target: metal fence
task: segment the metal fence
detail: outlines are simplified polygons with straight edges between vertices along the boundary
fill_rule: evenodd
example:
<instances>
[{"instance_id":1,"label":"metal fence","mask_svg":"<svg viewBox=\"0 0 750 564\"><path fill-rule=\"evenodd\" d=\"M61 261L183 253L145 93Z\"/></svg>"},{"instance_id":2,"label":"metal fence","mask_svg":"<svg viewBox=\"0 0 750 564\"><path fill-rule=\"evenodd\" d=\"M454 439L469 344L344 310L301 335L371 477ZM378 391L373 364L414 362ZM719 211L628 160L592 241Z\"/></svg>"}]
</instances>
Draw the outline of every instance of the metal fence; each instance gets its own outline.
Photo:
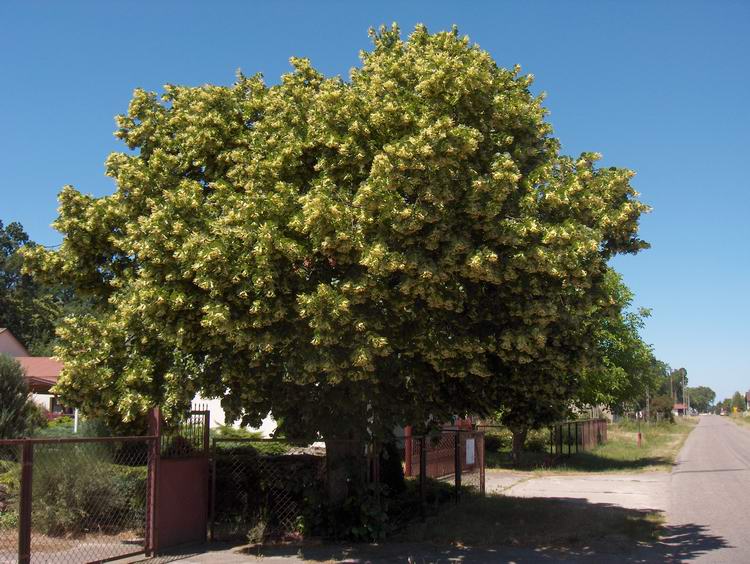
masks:
<instances>
[{"instance_id":1,"label":"metal fence","mask_svg":"<svg viewBox=\"0 0 750 564\"><path fill-rule=\"evenodd\" d=\"M422 491L427 480L438 480L453 484L455 500L459 500L462 488L473 488L478 492L484 494L485 487L484 433L476 430L448 429L424 436L408 436L404 438L405 450L405 476L419 479Z\"/></svg>"},{"instance_id":2,"label":"metal fence","mask_svg":"<svg viewBox=\"0 0 750 564\"><path fill-rule=\"evenodd\" d=\"M0 563L42 562L73 563L109 560L147 551L146 533L150 516L148 509L149 467L156 437L102 438L1 440L0 445Z\"/></svg>"},{"instance_id":3,"label":"metal fence","mask_svg":"<svg viewBox=\"0 0 750 564\"><path fill-rule=\"evenodd\" d=\"M310 452L290 452L284 441L273 439L223 439L215 438L212 448L211 485L211 508L209 520L209 539L214 540L228 540L240 538L259 541L272 537L282 537L297 531L303 514L305 498L320 490L324 481L324 451L317 455Z\"/></svg>"},{"instance_id":4,"label":"metal fence","mask_svg":"<svg viewBox=\"0 0 750 564\"><path fill-rule=\"evenodd\" d=\"M599 445L606 443L607 437L608 421L604 419L587 419L562 422L552 426L550 430L550 453L559 456L590 450Z\"/></svg>"},{"instance_id":5,"label":"metal fence","mask_svg":"<svg viewBox=\"0 0 750 564\"><path fill-rule=\"evenodd\" d=\"M213 540L248 539L252 541L283 540L302 532L313 511L319 518L324 510L328 483L333 475L327 464L325 447L300 448L290 447L281 439L216 439L212 441L212 487L209 538ZM459 501L463 493L471 491L481 494L485 492L484 434L478 431L450 430L426 436L400 437L388 445L375 446L358 443L353 447L361 450L356 458L362 467L356 470L367 484L380 484L375 489L382 509L386 512L392 529L397 529L447 501Z\"/></svg>"}]
</instances>

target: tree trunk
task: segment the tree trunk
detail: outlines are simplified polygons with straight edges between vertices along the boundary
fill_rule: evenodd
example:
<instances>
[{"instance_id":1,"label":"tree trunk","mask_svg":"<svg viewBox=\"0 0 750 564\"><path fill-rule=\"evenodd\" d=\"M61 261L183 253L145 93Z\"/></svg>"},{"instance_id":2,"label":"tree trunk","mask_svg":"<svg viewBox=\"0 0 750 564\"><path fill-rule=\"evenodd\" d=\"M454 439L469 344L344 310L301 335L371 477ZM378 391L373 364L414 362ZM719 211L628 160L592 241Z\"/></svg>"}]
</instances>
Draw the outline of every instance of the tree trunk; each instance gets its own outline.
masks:
<instances>
[{"instance_id":1,"label":"tree trunk","mask_svg":"<svg viewBox=\"0 0 750 564\"><path fill-rule=\"evenodd\" d=\"M517 465L521 462L521 458L528 431L528 427L520 427L522 428L512 429L512 459L513 465Z\"/></svg>"},{"instance_id":2,"label":"tree trunk","mask_svg":"<svg viewBox=\"0 0 750 564\"><path fill-rule=\"evenodd\" d=\"M349 496L356 493L364 483L366 467L365 444L357 441L328 439L326 443L326 478L329 501L335 504L340 504Z\"/></svg>"}]
</instances>

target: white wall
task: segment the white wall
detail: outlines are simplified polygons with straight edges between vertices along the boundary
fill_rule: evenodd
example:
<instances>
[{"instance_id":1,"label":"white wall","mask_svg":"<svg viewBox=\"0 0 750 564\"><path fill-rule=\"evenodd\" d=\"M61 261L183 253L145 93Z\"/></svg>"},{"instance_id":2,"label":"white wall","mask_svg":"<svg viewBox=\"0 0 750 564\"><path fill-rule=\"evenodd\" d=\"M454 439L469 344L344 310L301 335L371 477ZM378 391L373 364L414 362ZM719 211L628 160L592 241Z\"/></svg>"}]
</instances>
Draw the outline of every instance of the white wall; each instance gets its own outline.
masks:
<instances>
[{"instance_id":1,"label":"white wall","mask_svg":"<svg viewBox=\"0 0 750 564\"><path fill-rule=\"evenodd\" d=\"M193 404L206 405L210 413L210 424L212 428L218 426L227 424L225 413L221 405L221 400L217 398L209 399L204 398L199 394L193 399ZM247 427L246 430L254 432L260 432L264 438L269 438L278 426L273 418L269 413L263 420L260 427L256 428ZM236 422L233 427L240 427Z\"/></svg>"}]
</instances>

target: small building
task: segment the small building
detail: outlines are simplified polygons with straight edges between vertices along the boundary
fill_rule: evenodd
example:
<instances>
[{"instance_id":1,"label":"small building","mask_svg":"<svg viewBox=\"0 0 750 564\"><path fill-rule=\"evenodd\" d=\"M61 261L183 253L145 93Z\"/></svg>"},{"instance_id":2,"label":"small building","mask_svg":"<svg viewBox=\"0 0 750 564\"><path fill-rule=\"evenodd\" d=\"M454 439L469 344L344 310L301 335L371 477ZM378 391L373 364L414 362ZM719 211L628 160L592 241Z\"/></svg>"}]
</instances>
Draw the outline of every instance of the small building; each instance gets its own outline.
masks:
<instances>
[{"instance_id":1,"label":"small building","mask_svg":"<svg viewBox=\"0 0 750 564\"><path fill-rule=\"evenodd\" d=\"M678 416L683 416L687 415L687 408L686 404L682 403L675 403L673 407L673 413Z\"/></svg>"}]
</instances>

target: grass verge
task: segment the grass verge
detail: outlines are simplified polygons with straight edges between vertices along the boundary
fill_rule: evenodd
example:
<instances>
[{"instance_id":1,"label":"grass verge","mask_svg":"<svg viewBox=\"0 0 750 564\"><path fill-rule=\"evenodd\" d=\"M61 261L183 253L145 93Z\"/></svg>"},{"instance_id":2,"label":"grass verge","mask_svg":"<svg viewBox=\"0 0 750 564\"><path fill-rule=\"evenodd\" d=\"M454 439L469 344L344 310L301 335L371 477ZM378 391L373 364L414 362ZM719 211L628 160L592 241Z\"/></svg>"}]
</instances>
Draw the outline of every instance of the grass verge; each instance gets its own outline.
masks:
<instances>
[{"instance_id":1,"label":"grass verge","mask_svg":"<svg viewBox=\"0 0 750 564\"><path fill-rule=\"evenodd\" d=\"M750 426L750 416L746 415L742 413L736 413L738 414L733 414L729 417L734 423L740 426Z\"/></svg>"},{"instance_id":2,"label":"grass verge","mask_svg":"<svg viewBox=\"0 0 750 564\"><path fill-rule=\"evenodd\" d=\"M640 448L637 443L638 425L629 421L610 425L608 431L608 442L587 452L581 452L552 461L547 453L536 452L524 453L521 464L515 467L511 464L509 454L501 452L486 454L487 467L530 471L559 472L589 472L663 470L671 468L688 435L697 422L697 418L678 418L675 423L663 422L659 423L641 424L642 443Z\"/></svg>"}]
</instances>

